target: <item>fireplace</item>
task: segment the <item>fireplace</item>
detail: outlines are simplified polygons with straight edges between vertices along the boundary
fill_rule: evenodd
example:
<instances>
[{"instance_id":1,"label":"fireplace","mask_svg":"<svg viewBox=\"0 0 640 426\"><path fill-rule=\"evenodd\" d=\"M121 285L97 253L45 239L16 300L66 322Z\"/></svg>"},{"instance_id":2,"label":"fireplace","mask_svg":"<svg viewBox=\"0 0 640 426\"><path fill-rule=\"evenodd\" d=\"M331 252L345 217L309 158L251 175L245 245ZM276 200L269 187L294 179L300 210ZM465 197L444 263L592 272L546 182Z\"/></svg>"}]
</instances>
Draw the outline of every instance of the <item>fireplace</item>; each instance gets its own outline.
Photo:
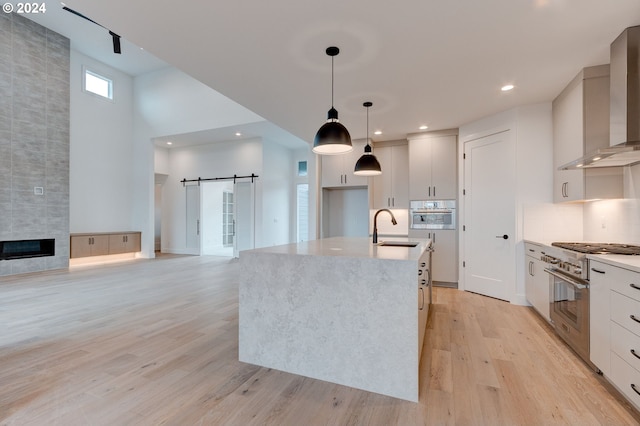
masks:
<instances>
[{"instance_id":1,"label":"fireplace","mask_svg":"<svg viewBox=\"0 0 640 426\"><path fill-rule=\"evenodd\" d=\"M32 240L0 241L0 260L6 260L39 257L55 255L55 239L35 239Z\"/></svg>"}]
</instances>

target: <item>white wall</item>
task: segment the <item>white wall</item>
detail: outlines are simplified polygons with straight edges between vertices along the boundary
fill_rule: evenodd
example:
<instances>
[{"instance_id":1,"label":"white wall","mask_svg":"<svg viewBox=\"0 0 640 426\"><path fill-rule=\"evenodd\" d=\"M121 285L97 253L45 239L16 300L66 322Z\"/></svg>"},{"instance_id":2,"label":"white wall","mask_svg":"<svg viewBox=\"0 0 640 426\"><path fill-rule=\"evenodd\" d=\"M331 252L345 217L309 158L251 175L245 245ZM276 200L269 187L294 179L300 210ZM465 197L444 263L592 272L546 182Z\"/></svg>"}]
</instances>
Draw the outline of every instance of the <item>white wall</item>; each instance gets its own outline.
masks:
<instances>
[{"instance_id":1,"label":"white wall","mask_svg":"<svg viewBox=\"0 0 640 426\"><path fill-rule=\"evenodd\" d=\"M461 156L464 151L464 142L509 129L514 131L516 160L514 214L516 218L516 234L514 238L515 248L511 266L504 266L510 268L514 265L513 276L515 283L511 293L510 302L517 304L527 304L524 286L524 262L520 261L524 255L524 247L523 240L525 232L523 218L528 204L552 202L552 180L553 148L551 103L542 103L514 108L479 120L460 127L459 138L460 147L458 151L460 156L459 177L460 185L464 185L464 164ZM459 210L460 218L464 218L464 197L460 196ZM461 258L464 258L464 233L460 233L460 248ZM460 288L464 288L464 270L460 269Z\"/></svg>"},{"instance_id":2,"label":"white wall","mask_svg":"<svg viewBox=\"0 0 640 426\"><path fill-rule=\"evenodd\" d=\"M133 81L131 77L90 58L71 49L70 133L70 233L85 232L116 231L138 230L133 223L132 213L134 201L134 193L132 187L134 162L132 147L133 133ZM114 100L110 101L82 91L82 65L113 79Z\"/></svg>"},{"instance_id":3,"label":"white wall","mask_svg":"<svg viewBox=\"0 0 640 426\"><path fill-rule=\"evenodd\" d=\"M251 140L221 142L211 145L204 145L182 148L172 148L169 152L169 175L166 182L163 186L163 201L162 250L166 252L181 253L186 250L186 224L185 189L180 181L184 179L211 178L255 174L261 176L256 181L256 211L260 213L262 204L262 176L263 148L261 139L250 139ZM258 245L258 237L262 232L261 222L256 221L256 242Z\"/></svg>"},{"instance_id":4,"label":"white wall","mask_svg":"<svg viewBox=\"0 0 640 426\"><path fill-rule=\"evenodd\" d=\"M291 231L291 223L295 221L295 215L291 215L292 206L295 205L295 199L292 195L292 190L294 179L294 156L292 151L274 142L264 140L263 145L263 163L261 180L262 184L262 196L263 204L261 213L262 227L262 232L257 241L257 246L270 246L290 243L295 240L295 235Z\"/></svg>"}]
</instances>

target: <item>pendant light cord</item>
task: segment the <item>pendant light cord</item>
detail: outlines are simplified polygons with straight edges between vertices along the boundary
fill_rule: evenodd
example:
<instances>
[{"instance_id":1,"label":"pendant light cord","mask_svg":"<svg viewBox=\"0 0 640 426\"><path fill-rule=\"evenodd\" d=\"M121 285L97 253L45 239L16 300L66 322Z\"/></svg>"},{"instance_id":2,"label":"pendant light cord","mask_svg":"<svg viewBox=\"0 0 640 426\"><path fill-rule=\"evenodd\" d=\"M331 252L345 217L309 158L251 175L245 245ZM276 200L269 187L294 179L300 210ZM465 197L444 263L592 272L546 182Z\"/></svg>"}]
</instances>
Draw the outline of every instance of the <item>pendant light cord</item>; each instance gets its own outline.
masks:
<instances>
[{"instance_id":1,"label":"pendant light cord","mask_svg":"<svg viewBox=\"0 0 640 426\"><path fill-rule=\"evenodd\" d=\"M332 62L331 83L331 100L332 108L334 108L334 56L331 57Z\"/></svg>"},{"instance_id":2,"label":"pendant light cord","mask_svg":"<svg viewBox=\"0 0 640 426\"><path fill-rule=\"evenodd\" d=\"M366 116L367 116L366 125L366 131L367 145L369 145L369 135L368 131L369 123L369 107L366 108L367 113Z\"/></svg>"}]
</instances>

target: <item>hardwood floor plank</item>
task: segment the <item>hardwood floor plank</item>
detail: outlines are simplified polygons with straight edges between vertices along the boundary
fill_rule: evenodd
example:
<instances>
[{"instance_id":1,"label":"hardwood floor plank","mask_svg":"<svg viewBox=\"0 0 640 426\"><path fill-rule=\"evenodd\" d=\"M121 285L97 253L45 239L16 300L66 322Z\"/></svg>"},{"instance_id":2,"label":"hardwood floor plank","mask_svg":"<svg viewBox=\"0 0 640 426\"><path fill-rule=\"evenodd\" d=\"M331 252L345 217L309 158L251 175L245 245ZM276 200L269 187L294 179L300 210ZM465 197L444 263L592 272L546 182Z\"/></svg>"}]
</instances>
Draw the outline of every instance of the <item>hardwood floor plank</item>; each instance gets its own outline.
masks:
<instances>
[{"instance_id":1,"label":"hardwood floor plank","mask_svg":"<svg viewBox=\"0 0 640 426\"><path fill-rule=\"evenodd\" d=\"M238 362L238 262L220 257L162 256L153 260L142 260L3 278L0 284L0 378L0 425L251 425L512 425L640 424L638 413L628 408L554 333L532 309L453 289L435 287L433 309L428 323L420 368L420 403L413 403L244 363Z\"/></svg>"}]
</instances>

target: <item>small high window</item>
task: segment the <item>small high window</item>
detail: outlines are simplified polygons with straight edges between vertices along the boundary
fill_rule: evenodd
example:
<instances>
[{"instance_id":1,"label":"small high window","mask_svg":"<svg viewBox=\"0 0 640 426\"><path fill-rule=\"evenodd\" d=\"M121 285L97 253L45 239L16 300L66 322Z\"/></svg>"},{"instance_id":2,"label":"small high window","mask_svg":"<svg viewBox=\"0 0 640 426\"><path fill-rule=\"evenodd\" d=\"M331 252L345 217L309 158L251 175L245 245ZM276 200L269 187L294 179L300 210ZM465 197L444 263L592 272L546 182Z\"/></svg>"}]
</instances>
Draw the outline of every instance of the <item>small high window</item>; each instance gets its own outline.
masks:
<instances>
[{"instance_id":1,"label":"small high window","mask_svg":"<svg viewBox=\"0 0 640 426\"><path fill-rule=\"evenodd\" d=\"M297 172L298 176L307 176L307 161L299 161L298 164L298 170Z\"/></svg>"},{"instance_id":2,"label":"small high window","mask_svg":"<svg viewBox=\"0 0 640 426\"><path fill-rule=\"evenodd\" d=\"M83 87L84 91L92 93L110 100L113 100L113 80L91 70L84 68L83 77Z\"/></svg>"}]
</instances>

